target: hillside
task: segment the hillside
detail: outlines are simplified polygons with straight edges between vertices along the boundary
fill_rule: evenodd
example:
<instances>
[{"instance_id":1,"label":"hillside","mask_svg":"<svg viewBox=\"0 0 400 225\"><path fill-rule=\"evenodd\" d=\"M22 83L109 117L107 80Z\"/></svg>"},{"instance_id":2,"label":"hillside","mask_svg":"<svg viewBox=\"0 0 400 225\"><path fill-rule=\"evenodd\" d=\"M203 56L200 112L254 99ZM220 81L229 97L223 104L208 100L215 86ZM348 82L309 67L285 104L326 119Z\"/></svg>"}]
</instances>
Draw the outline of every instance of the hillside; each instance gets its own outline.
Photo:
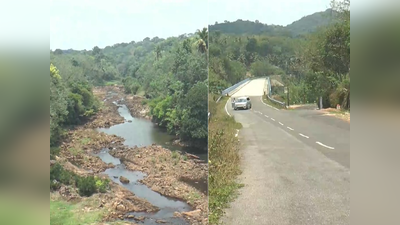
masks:
<instances>
[{"instance_id":1,"label":"hillside","mask_svg":"<svg viewBox=\"0 0 400 225\"><path fill-rule=\"evenodd\" d=\"M263 24L256 20L255 22L246 20L239 19L233 22L226 21L223 23L218 23L209 26L210 32L216 31L220 31L222 33L233 34L238 35L245 34L256 35L265 34L271 36L290 36L295 37L302 34L310 33L316 30L318 27L325 26L334 22L336 15L332 9L328 9L323 12L317 12L313 14L304 17L296 21L289 25L285 26Z\"/></svg>"},{"instance_id":2,"label":"hillside","mask_svg":"<svg viewBox=\"0 0 400 225\"><path fill-rule=\"evenodd\" d=\"M177 137L186 144L204 149L207 144L207 108L202 107L207 104L207 87L206 82L208 73L207 68L207 47L208 33L206 27L193 35L182 35L165 39L156 37L152 38L146 38L139 42L119 43L101 49L97 46L90 50L77 51L72 49L66 50L57 49L50 52L50 60L53 69L64 82L61 86L67 87L72 90L71 94L67 92L64 97L71 104L63 104L71 106L69 112L76 108L76 114L68 113L59 117L62 118L70 116L74 123L84 121L87 115L95 114L98 109L97 105L93 105L91 101L75 94L75 90L81 85L87 89L81 91L83 96L89 95L92 86L108 86L117 84L123 85L124 93L143 96L147 100L142 104L147 104L150 110L149 114L158 125ZM56 109L59 100L53 102ZM59 87L55 87L53 92L56 92ZM54 130L59 127L54 124ZM60 112L64 112L63 108L60 108ZM62 121L58 125L63 125ZM89 104L87 108L85 104Z\"/></svg>"},{"instance_id":3,"label":"hillside","mask_svg":"<svg viewBox=\"0 0 400 225\"><path fill-rule=\"evenodd\" d=\"M327 9L326 11L322 12L318 12L304 17L296 21L291 24L286 26L285 29L289 30L292 34L293 36L297 36L303 34L310 33L316 31L318 27L326 26L335 22L335 18L337 18L337 13L331 9Z\"/></svg>"},{"instance_id":4,"label":"hillside","mask_svg":"<svg viewBox=\"0 0 400 225\"><path fill-rule=\"evenodd\" d=\"M209 26L209 31L211 32L216 31L220 31L221 33L234 34L238 35L243 34L252 34L254 35L267 34L271 36L286 36L284 35L290 36L290 32L287 32L283 26L273 25L269 25L261 23L257 21L254 22L252 21L238 19L237 21L232 22L226 21L223 23L216 24L212 25Z\"/></svg>"}]
</instances>

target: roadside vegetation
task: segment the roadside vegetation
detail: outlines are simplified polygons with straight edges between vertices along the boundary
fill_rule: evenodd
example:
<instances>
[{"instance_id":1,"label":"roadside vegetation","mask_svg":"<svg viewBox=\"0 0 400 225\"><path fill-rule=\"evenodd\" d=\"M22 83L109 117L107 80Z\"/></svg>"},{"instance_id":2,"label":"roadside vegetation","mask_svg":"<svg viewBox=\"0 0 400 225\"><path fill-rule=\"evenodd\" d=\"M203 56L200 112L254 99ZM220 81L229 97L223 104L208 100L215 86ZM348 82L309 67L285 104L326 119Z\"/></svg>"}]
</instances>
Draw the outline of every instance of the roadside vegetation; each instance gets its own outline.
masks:
<instances>
[{"instance_id":1,"label":"roadside vegetation","mask_svg":"<svg viewBox=\"0 0 400 225\"><path fill-rule=\"evenodd\" d=\"M241 127L241 124L236 122L233 117L228 116L225 111L225 104L228 99L223 97L217 104L215 101L217 95L210 95L209 100L209 109L211 113L211 118L209 124L209 181L209 224L218 224L219 219L223 214L223 209L227 207L228 203L235 198L237 191L241 186L236 179L241 172L240 168L239 145L238 139L234 136Z\"/></svg>"},{"instance_id":2,"label":"roadside vegetation","mask_svg":"<svg viewBox=\"0 0 400 225\"><path fill-rule=\"evenodd\" d=\"M263 98L262 98L264 102L265 103L279 109L287 109L280 104L272 101L266 96L263 96ZM284 99L275 99L281 101Z\"/></svg>"}]
</instances>

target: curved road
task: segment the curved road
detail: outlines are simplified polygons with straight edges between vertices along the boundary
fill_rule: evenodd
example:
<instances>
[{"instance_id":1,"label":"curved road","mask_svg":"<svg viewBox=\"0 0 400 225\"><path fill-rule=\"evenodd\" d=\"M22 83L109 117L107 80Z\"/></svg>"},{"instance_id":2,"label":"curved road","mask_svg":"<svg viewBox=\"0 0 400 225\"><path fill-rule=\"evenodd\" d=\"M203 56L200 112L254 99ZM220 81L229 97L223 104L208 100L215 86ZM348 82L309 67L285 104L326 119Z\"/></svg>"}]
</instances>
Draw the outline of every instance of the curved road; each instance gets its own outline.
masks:
<instances>
[{"instance_id":1,"label":"curved road","mask_svg":"<svg viewBox=\"0 0 400 225\"><path fill-rule=\"evenodd\" d=\"M261 225L265 224L288 225L294 224L299 225L350 224L350 124L335 118L324 116L316 110L278 110L264 103L261 98L264 89L265 79L257 79L250 82L235 93L232 97L249 96L252 101L252 110L233 111L229 100L227 104L227 112L243 125L238 137L242 144L241 149L243 174L239 177L241 182L246 185L240 191L239 197L231 204L222 220L224 224L241 225Z\"/></svg>"}]
</instances>

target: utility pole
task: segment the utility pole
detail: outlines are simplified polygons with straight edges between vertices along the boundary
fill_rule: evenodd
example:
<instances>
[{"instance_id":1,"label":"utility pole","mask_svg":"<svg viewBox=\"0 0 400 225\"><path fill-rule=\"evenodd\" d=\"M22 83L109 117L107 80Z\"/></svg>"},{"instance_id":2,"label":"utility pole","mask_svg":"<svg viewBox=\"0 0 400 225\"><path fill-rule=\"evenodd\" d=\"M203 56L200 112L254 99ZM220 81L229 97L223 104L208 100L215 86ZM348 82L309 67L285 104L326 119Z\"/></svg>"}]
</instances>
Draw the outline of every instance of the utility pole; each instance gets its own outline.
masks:
<instances>
[{"instance_id":1,"label":"utility pole","mask_svg":"<svg viewBox=\"0 0 400 225\"><path fill-rule=\"evenodd\" d=\"M320 109L321 111L323 107L322 102L322 97L321 95L319 101L320 99Z\"/></svg>"},{"instance_id":2,"label":"utility pole","mask_svg":"<svg viewBox=\"0 0 400 225\"><path fill-rule=\"evenodd\" d=\"M284 88L284 93L287 94L287 104L286 104L288 108L289 106L289 88L290 87L286 86Z\"/></svg>"}]
</instances>

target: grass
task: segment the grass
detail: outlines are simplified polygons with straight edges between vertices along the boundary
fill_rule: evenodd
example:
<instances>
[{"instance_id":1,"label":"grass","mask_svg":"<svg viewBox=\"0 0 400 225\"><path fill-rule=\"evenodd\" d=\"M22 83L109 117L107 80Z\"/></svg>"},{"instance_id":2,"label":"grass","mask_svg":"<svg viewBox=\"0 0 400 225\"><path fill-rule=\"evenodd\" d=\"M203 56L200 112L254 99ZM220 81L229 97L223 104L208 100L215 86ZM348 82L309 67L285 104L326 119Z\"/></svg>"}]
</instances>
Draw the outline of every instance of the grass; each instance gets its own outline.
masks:
<instances>
[{"instance_id":1,"label":"grass","mask_svg":"<svg viewBox=\"0 0 400 225\"><path fill-rule=\"evenodd\" d=\"M138 96L145 96L145 91L142 87L140 88L139 89L136 94Z\"/></svg>"},{"instance_id":2,"label":"grass","mask_svg":"<svg viewBox=\"0 0 400 225\"><path fill-rule=\"evenodd\" d=\"M270 100L267 96L263 96L263 99L264 103L268 104L275 107L279 109L287 109L284 107L280 104L274 102Z\"/></svg>"},{"instance_id":3,"label":"grass","mask_svg":"<svg viewBox=\"0 0 400 225\"><path fill-rule=\"evenodd\" d=\"M68 149L74 157L75 156L76 156L83 153L83 150L75 148L70 148Z\"/></svg>"},{"instance_id":4,"label":"grass","mask_svg":"<svg viewBox=\"0 0 400 225\"><path fill-rule=\"evenodd\" d=\"M105 86L120 85L122 84L120 80L113 80L111 81L107 81L105 84Z\"/></svg>"},{"instance_id":5,"label":"grass","mask_svg":"<svg viewBox=\"0 0 400 225\"><path fill-rule=\"evenodd\" d=\"M239 146L237 138L235 137L236 129L241 129L241 124L237 123L234 118L227 115L224 108L227 98L223 98L219 103L215 103L210 96L209 102L209 106L212 116L209 123L209 213L209 224L218 224L220 219L223 214L223 210L228 206L228 203L235 199L237 195L237 191L242 185L238 183L236 178L241 172L240 167Z\"/></svg>"},{"instance_id":6,"label":"grass","mask_svg":"<svg viewBox=\"0 0 400 225\"><path fill-rule=\"evenodd\" d=\"M50 147L50 159L53 160L55 159L55 156L59 156L60 151L60 147L56 146L58 147Z\"/></svg>"},{"instance_id":7,"label":"grass","mask_svg":"<svg viewBox=\"0 0 400 225\"><path fill-rule=\"evenodd\" d=\"M334 108L330 109L325 110L328 111L330 113L334 114L345 115L351 113L347 110L337 110Z\"/></svg>"},{"instance_id":8,"label":"grass","mask_svg":"<svg viewBox=\"0 0 400 225\"><path fill-rule=\"evenodd\" d=\"M80 143L83 145L89 144L88 143L92 140L89 138L82 138L81 140L80 138Z\"/></svg>"},{"instance_id":9,"label":"grass","mask_svg":"<svg viewBox=\"0 0 400 225\"><path fill-rule=\"evenodd\" d=\"M78 203L72 203L57 199L50 199L50 225L67 225L88 224L97 223L101 222L104 210L89 211L84 211L85 207L95 208L96 204L96 200L84 200Z\"/></svg>"},{"instance_id":10,"label":"grass","mask_svg":"<svg viewBox=\"0 0 400 225\"><path fill-rule=\"evenodd\" d=\"M189 200L192 205L193 203L201 198L201 195L199 193L195 192L191 192L189 195Z\"/></svg>"},{"instance_id":11,"label":"grass","mask_svg":"<svg viewBox=\"0 0 400 225\"><path fill-rule=\"evenodd\" d=\"M177 151L173 151L172 154L172 158L176 159L179 158L180 155L179 154Z\"/></svg>"}]
</instances>

